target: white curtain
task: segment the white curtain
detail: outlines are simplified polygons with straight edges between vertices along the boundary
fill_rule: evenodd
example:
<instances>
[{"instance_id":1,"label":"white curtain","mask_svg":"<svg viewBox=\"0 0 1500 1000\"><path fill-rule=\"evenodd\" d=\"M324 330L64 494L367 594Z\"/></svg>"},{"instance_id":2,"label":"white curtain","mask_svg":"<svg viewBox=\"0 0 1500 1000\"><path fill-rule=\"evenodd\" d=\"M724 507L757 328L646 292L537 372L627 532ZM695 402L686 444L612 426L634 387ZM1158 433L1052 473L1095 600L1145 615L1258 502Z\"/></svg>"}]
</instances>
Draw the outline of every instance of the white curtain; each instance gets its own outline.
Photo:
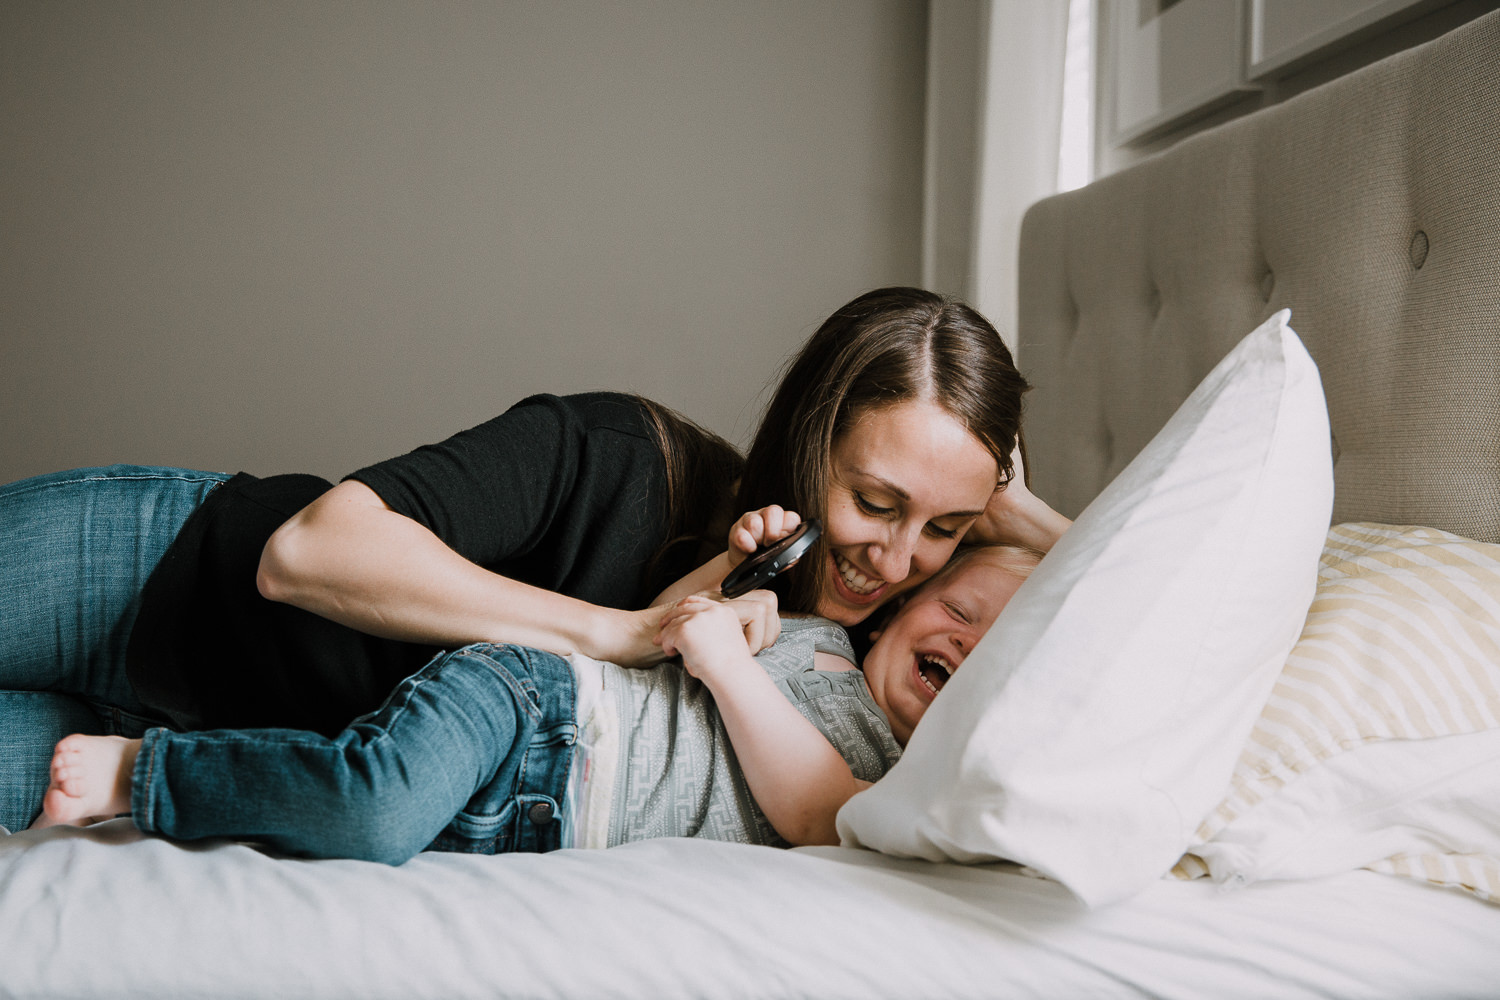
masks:
<instances>
[{"instance_id":1,"label":"white curtain","mask_svg":"<svg viewBox=\"0 0 1500 1000\"><path fill-rule=\"evenodd\" d=\"M1017 242L1023 212L1035 200L1087 181L1090 169L1092 51L1089 36L1093 0L932 0L930 10L924 234L924 283L937 290L962 296L992 320L1015 349Z\"/></svg>"}]
</instances>

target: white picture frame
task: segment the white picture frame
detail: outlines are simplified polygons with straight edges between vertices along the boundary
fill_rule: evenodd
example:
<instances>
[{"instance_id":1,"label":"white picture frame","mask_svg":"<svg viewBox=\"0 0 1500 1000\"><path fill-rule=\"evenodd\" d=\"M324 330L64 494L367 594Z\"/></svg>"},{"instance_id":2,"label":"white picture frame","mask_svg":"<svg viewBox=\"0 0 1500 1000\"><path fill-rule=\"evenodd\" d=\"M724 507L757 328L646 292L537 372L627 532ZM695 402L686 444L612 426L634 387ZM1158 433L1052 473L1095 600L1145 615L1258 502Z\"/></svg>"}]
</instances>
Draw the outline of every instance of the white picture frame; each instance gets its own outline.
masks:
<instances>
[{"instance_id":1,"label":"white picture frame","mask_svg":"<svg viewBox=\"0 0 1500 1000\"><path fill-rule=\"evenodd\" d=\"M1446 5L1453 0L1250 0L1247 79L1259 80L1278 75L1306 59L1337 45L1349 44L1401 21Z\"/></svg>"},{"instance_id":2,"label":"white picture frame","mask_svg":"<svg viewBox=\"0 0 1500 1000\"><path fill-rule=\"evenodd\" d=\"M1101 94L1107 142L1115 147L1139 139L1189 117L1205 113L1256 88L1246 78L1247 18L1245 0L1101 0L1097 8L1101 24L1103 67Z\"/></svg>"}]
</instances>

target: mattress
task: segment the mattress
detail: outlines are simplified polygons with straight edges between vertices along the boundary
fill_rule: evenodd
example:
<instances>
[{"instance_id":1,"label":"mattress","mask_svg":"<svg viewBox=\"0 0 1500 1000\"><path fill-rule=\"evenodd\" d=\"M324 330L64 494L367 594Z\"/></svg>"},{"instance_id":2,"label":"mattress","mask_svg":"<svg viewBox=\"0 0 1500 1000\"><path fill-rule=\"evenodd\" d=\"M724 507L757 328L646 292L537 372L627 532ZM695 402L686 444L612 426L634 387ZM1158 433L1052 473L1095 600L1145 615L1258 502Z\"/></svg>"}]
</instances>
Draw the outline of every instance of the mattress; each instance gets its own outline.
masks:
<instances>
[{"instance_id":1,"label":"mattress","mask_svg":"<svg viewBox=\"0 0 1500 1000\"><path fill-rule=\"evenodd\" d=\"M365 862L289 860L229 842L184 846L141 835L125 820L83 829L31 831L0 839L0 997L488 997L1183 997L1492 997L1500 983L1500 910L1466 894L1365 871L1224 890L1210 882L1165 880L1118 906L1085 909L1058 883L1031 877L1010 865L963 866L901 860L850 848L777 849L691 840L648 841L609 850L487 857L425 854L396 869Z\"/></svg>"}]
</instances>

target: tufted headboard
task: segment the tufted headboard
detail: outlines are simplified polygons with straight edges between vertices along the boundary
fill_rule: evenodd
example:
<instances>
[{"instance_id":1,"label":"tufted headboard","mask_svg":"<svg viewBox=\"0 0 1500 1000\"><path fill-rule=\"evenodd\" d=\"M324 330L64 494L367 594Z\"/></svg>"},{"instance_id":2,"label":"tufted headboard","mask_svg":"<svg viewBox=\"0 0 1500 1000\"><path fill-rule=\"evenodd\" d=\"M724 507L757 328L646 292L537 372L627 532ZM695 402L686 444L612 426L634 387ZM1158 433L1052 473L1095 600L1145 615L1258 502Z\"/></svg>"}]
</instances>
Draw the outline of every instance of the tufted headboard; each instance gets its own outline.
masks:
<instances>
[{"instance_id":1,"label":"tufted headboard","mask_svg":"<svg viewBox=\"0 0 1500 1000\"><path fill-rule=\"evenodd\" d=\"M1476 539L1500 542L1500 16L1498 12L1271 108L1193 137L1166 152L1082 189L1038 202L1025 215L1020 243L1019 361L1035 388L1028 400L1026 431L1034 492L1074 517L1146 443L1202 377L1246 333L1283 306L1320 368L1329 402L1335 460L1335 519L1431 525Z\"/></svg>"}]
</instances>

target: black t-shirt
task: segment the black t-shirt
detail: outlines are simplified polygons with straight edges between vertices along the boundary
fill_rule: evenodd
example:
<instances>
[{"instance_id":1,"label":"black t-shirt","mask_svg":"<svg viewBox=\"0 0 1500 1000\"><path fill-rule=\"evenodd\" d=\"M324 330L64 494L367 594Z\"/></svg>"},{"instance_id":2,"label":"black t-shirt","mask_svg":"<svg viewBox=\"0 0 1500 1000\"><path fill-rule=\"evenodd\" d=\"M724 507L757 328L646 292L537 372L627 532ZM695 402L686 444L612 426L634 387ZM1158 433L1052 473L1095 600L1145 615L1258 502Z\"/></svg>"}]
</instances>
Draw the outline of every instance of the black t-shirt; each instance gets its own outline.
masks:
<instances>
[{"instance_id":1,"label":"black t-shirt","mask_svg":"<svg viewBox=\"0 0 1500 1000\"><path fill-rule=\"evenodd\" d=\"M602 606L639 609L654 596L647 572L667 530L664 459L639 401L627 395L596 393L564 397L535 395L476 428L352 474L396 511L420 522L461 555L497 573ZM129 675L142 701L183 728L293 726L332 734L379 705L393 687L437 652L434 648L372 637L297 608L261 598L254 581L261 552L272 531L332 486L314 475L285 475L261 479L242 473L214 491L188 521L147 584L128 654ZM673 580L693 568L685 551L651 578Z\"/></svg>"}]
</instances>

